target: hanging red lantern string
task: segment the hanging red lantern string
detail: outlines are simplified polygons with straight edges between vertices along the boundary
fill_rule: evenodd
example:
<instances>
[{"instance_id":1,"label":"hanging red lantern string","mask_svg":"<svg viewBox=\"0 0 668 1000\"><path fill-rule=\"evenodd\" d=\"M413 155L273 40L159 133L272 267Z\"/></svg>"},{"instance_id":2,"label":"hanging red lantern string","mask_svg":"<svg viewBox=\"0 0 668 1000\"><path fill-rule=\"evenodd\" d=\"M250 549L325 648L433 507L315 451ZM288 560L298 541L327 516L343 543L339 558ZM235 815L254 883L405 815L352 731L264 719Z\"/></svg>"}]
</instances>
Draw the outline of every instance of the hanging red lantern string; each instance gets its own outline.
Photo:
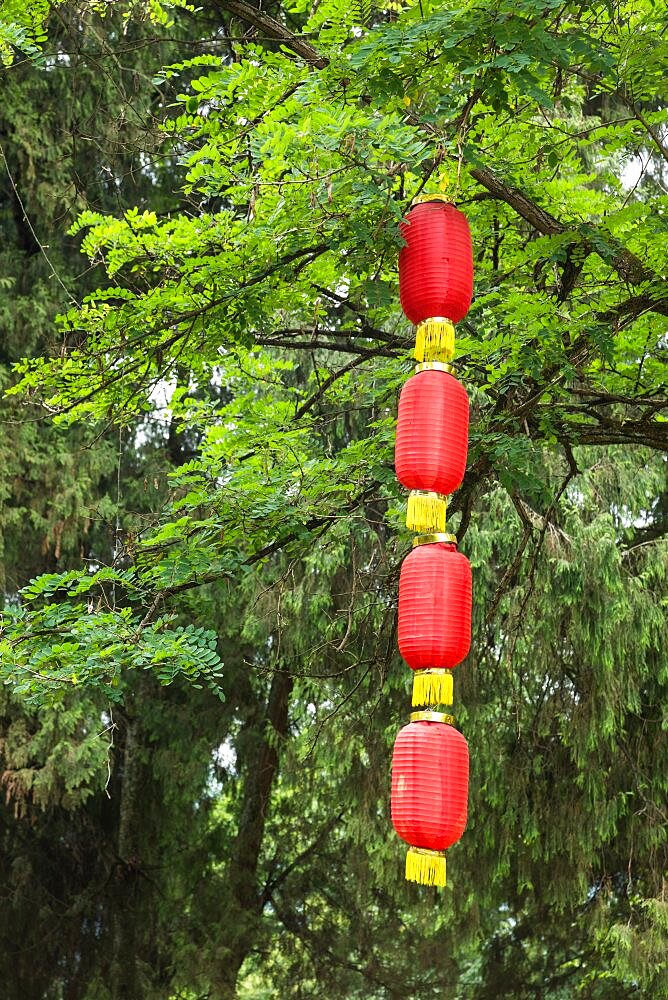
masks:
<instances>
[{"instance_id":1,"label":"hanging red lantern string","mask_svg":"<svg viewBox=\"0 0 668 1000\"><path fill-rule=\"evenodd\" d=\"M400 731L395 742L392 765L392 788L391 811L393 826L398 835L410 845L406 859L406 879L423 884L442 886L446 885L446 864L445 851L461 837L467 822L469 758L467 743L463 735L453 728L454 718L437 712L418 712L411 715L411 722Z\"/></svg>"},{"instance_id":2,"label":"hanging red lantern string","mask_svg":"<svg viewBox=\"0 0 668 1000\"><path fill-rule=\"evenodd\" d=\"M453 686L450 670L462 661L469 652L471 637L472 579L470 564L464 555L457 551L455 535L435 534L416 537L412 550L402 563L399 586L398 625L398 642L400 653L410 668L414 671L413 705L452 704Z\"/></svg>"},{"instance_id":3,"label":"hanging red lantern string","mask_svg":"<svg viewBox=\"0 0 668 1000\"><path fill-rule=\"evenodd\" d=\"M421 532L444 531L446 526L446 496L458 488L465 474L468 444L469 405L466 391L450 372L449 366L431 362L417 367L417 373L404 384L399 401L395 453L395 467L398 480L411 492L409 496L406 523L410 529Z\"/></svg>"},{"instance_id":4,"label":"hanging red lantern string","mask_svg":"<svg viewBox=\"0 0 668 1000\"><path fill-rule=\"evenodd\" d=\"M454 352L454 324L462 320L470 307L473 289L473 261L471 237L466 217L453 205L437 195L431 195L417 200L411 207L400 229L405 242L399 256L399 277L401 305L408 319L418 326L416 341L416 359L450 361Z\"/></svg>"},{"instance_id":5,"label":"hanging red lantern string","mask_svg":"<svg viewBox=\"0 0 668 1000\"><path fill-rule=\"evenodd\" d=\"M406 315L416 326L415 358L422 362L402 390L399 406L394 466L399 480L409 491L407 526L421 533L402 565L399 585L398 648L413 673L413 705L451 705L453 698L453 679L450 670L463 660L470 649L472 592L471 569L468 560L457 551L455 535L446 534L446 497L462 483L467 461L469 408L467 395L448 363L454 355L455 325L468 313L473 291L473 259L470 233L466 217L440 195L420 197L413 204L400 228L405 242L399 257L400 302ZM395 743L392 768L392 821L397 834L410 845L406 860L406 879L442 887L446 881L445 850L463 834L467 813L469 757L465 738L453 728L454 718L435 711L412 713L410 724L401 730Z\"/></svg>"}]
</instances>

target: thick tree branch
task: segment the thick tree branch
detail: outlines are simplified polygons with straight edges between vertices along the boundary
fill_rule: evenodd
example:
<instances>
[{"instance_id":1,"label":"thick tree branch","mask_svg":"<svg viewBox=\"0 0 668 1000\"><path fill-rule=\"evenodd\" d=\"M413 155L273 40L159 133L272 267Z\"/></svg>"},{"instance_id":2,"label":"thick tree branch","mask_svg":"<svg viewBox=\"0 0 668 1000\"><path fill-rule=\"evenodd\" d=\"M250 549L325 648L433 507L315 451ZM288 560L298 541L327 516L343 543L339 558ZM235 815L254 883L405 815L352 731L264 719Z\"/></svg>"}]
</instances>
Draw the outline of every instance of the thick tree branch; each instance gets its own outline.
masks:
<instances>
[{"instance_id":1,"label":"thick tree branch","mask_svg":"<svg viewBox=\"0 0 668 1000\"><path fill-rule=\"evenodd\" d=\"M370 358L383 357L396 358L398 354L398 349L393 351L387 348L363 348L353 343L347 344L319 340L315 338L305 341L295 341L287 339L272 337L255 337L255 343L260 346L277 347L282 347L290 349L314 350L319 349L340 353L356 355L362 358Z\"/></svg>"},{"instance_id":2,"label":"thick tree branch","mask_svg":"<svg viewBox=\"0 0 668 1000\"><path fill-rule=\"evenodd\" d=\"M323 381L316 392L300 406L297 409L295 413L295 420L301 419L324 395L327 389L337 380L342 377L349 371L361 364L366 360L363 356L356 356L344 366L331 374Z\"/></svg>"},{"instance_id":3,"label":"thick tree branch","mask_svg":"<svg viewBox=\"0 0 668 1000\"><path fill-rule=\"evenodd\" d=\"M329 63L329 59L323 55L312 45L306 40L294 34L283 24L269 15L241 0L216 0L217 6L225 10L261 31L264 36L280 42L301 57L304 61L318 69L324 69Z\"/></svg>"},{"instance_id":4,"label":"thick tree branch","mask_svg":"<svg viewBox=\"0 0 668 1000\"><path fill-rule=\"evenodd\" d=\"M636 118L643 126L652 140L663 159L668 163L668 146L663 140L660 131L650 124L644 116L635 102L625 99L625 102Z\"/></svg>"},{"instance_id":5,"label":"thick tree branch","mask_svg":"<svg viewBox=\"0 0 668 1000\"><path fill-rule=\"evenodd\" d=\"M293 858L291 862L275 874L271 874L268 878L262 896L262 905L264 906L274 893L285 881L293 871L300 867L305 860L315 853L320 846L324 843L331 832L341 821L347 809L343 808L326 822L309 845Z\"/></svg>"},{"instance_id":6,"label":"thick tree branch","mask_svg":"<svg viewBox=\"0 0 668 1000\"><path fill-rule=\"evenodd\" d=\"M527 545L533 534L533 527L520 504L517 497L512 496L513 502L523 523L523 533L514 558L512 562L508 567L497 587L485 616L485 624L489 625L494 619L502 598L508 589L514 585L522 562L523 555Z\"/></svg>"},{"instance_id":7,"label":"thick tree branch","mask_svg":"<svg viewBox=\"0 0 668 1000\"><path fill-rule=\"evenodd\" d=\"M569 232L569 227L559 221L552 215L534 202L520 190L504 182L488 168L472 168L471 174L490 194L507 204L539 232L548 236L563 234ZM582 257L594 251L604 258L623 280L633 285L659 280L655 274L634 254L608 233L601 234L599 229L596 234L602 235L604 244L611 249L612 256L604 255L596 245L574 232L573 237L574 241L580 244Z\"/></svg>"},{"instance_id":8,"label":"thick tree branch","mask_svg":"<svg viewBox=\"0 0 668 1000\"><path fill-rule=\"evenodd\" d=\"M647 312L654 312L668 317L668 288L662 282L661 291L651 290L635 296L628 298L607 310L597 313L597 320L606 323L618 323L623 320L628 321L633 320Z\"/></svg>"}]
</instances>

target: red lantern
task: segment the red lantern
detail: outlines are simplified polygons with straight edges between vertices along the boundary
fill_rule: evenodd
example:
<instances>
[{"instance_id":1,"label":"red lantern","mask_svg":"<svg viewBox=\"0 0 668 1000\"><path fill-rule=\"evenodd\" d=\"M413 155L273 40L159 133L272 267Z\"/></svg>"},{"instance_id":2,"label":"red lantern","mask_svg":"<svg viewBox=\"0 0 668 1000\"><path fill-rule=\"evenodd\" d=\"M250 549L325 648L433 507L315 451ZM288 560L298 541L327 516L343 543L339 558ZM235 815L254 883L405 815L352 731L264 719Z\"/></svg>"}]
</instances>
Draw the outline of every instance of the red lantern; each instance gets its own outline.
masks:
<instances>
[{"instance_id":1,"label":"red lantern","mask_svg":"<svg viewBox=\"0 0 668 1000\"><path fill-rule=\"evenodd\" d=\"M444 317L456 324L463 319L469 310L473 289L473 261L471 235L466 217L453 205L440 200L427 200L412 206L400 229L406 244L399 254L399 277L401 305L408 319L416 325L428 319Z\"/></svg>"},{"instance_id":2,"label":"red lantern","mask_svg":"<svg viewBox=\"0 0 668 1000\"><path fill-rule=\"evenodd\" d=\"M455 535L425 535L426 543L417 538L414 547L402 564L399 585L398 624L398 643L401 654L410 668L415 671L413 689L413 704L452 704L452 675L447 671L462 661L468 653L471 639L472 573L467 557L457 551Z\"/></svg>"},{"instance_id":3,"label":"red lantern","mask_svg":"<svg viewBox=\"0 0 668 1000\"><path fill-rule=\"evenodd\" d=\"M461 384L439 364L426 365L405 383L400 396L395 451L395 466L398 479L410 491L427 491L431 494L426 497L412 494L409 498L407 525L414 530L424 532L445 530L446 503L444 497L433 494L449 495L461 484L466 468L468 441L469 407L467 393Z\"/></svg>"},{"instance_id":4,"label":"red lantern","mask_svg":"<svg viewBox=\"0 0 668 1000\"><path fill-rule=\"evenodd\" d=\"M466 738L449 724L453 718L433 712L421 712L411 715L411 722L401 730L395 742L392 766L392 790L391 811L393 826L398 835L411 846L406 859L406 879L424 884L445 885L446 877L445 850L460 838L466 826L467 812L469 760Z\"/></svg>"}]
</instances>

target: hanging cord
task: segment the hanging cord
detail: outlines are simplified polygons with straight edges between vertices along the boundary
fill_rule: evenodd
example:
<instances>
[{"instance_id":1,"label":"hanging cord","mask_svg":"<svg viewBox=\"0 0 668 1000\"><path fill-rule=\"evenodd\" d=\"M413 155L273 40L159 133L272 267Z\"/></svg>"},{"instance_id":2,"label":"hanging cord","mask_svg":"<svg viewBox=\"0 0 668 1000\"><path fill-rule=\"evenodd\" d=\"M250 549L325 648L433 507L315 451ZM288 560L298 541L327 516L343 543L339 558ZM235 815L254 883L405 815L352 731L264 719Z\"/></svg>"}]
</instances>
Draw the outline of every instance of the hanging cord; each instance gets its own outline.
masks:
<instances>
[{"instance_id":1,"label":"hanging cord","mask_svg":"<svg viewBox=\"0 0 668 1000\"><path fill-rule=\"evenodd\" d=\"M457 140L457 170L455 182L455 189L453 195L453 201L456 205L459 197L461 182L461 176L463 160L463 152L462 148L461 135L458 135Z\"/></svg>"},{"instance_id":2,"label":"hanging cord","mask_svg":"<svg viewBox=\"0 0 668 1000\"><path fill-rule=\"evenodd\" d=\"M45 247L39 239L32 224L18 190L11 172L9 166L2 144L0 142L0 152L11 187L15 197L21 210L25 221L30 231L35 242L43 256L51 272L51 276L55 278L67 296L71 305L78 308L78 304L59 275L46 252Z\"/></svg>"},{"instance_id":3,"label":"hanging cord","mask_svg":"<svg viewBox=\"0 0 668 1000\"><path fill-rule=\"evenodd\" d=\"M114 735L117 725L113 718L113 709L110 703L108 711L109 715L109 725L97 736L102 736L109 733L109 741L107 745L106 761L107 769L107 776L104 788L105 793L108 799L112 798L109 788L112 776L112 758L115 745L114 740Z\"/></svg>"},{"instance_id":4,"label":"hanging cord","mask_svg":"<svg viewBox=\"0 0 668 1000\"><path fill-rule=\"evenodd\" d=\"M113 562L113 567L116 568L116 562L120 553L119 544L121 526L120 519L121 483L121 467L123 451L122 425L119 425L119 430L117 464L117 484L116 511L114 531ZM117 727L113 717L113 709L110 703L109 708L110 725L102 732L109 732L109 740L106 759L107 769L107 777L104 788L105 793L108 799L112 798L109 788L112 776L112 762L114 750L114 734ZM116 582L112 580L112 610L116 610Z\"/></svg>"},{"instance_id":5,"label":"hanging cord","mask_svg":"<svg viewBox=\"0 0 668 1000\"><path fill-rule=\"evenodd\" d=\"M121 490L121 470L123 451L122 425L119 425L119 430L117 464L117 483L116 512L114 532L113 557L113 567L116 568L116 563L120 553L120 533L121 529L120 512ZM112 606L114 611L116 608L116 586L115 579L112 583Z\"/></svg>"}]
</instances>

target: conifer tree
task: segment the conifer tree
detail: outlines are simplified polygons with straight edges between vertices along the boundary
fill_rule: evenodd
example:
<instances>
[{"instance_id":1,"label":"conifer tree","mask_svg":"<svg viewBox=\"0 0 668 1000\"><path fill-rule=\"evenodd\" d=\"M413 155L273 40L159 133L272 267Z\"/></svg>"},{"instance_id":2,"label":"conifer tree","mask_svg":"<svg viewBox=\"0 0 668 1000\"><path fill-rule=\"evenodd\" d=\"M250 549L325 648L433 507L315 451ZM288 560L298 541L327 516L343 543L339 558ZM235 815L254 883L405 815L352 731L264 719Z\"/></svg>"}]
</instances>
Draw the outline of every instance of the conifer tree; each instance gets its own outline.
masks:
<instances>
[{"instance_id":1,"label":"conifer tree","mask_svg":"<svg viewBox=\"0 0 668 1000\"><path fill-rule=\"evenodd\" d=\"M8 470L36 451L44 488L5 478L5 615L0 650L8 700L2 745L8 805L2 817L12 901L1 934L25 927L19 962L8 957L7 980L17 997L415 997L656 997L666 993L666 560L665 369L666 265L665 15L649 2L586 6L557 2L431 3L360 12L332 0L261 10L240 0L219 0L200 11L172 11L173 27L116 22L58 4L51 40L76 23L77 65L49 53L36 28L12 16L43 55L18 67L5 155L2 220L20 254L7 254L6 363L25 355L4 406L20 428L5 440ZM475 414L467 475L450 508L450 523L474 569L476 602L472 655L456 674L457 715L472 749L471 823L451 856L451 887L441 897L405 884L387 809L390 744L409 704L394 635L398 567L409 543L391 460L397 391L410 370L411 332L399 309L396 279L399 222L416 193L449 190L470 219L476 250L476 298L458 336L459 364ZM58 86L84 95L51 119L37 116ZM72 230L94 270L81 277L63 229L77 211ZM65 148L38 182L33 163L65 135ZM97 71L103 55L122 80L113 94ZM176 39L160 53L144 42L162 31ZM42 332L25 339L33 300ZM60 232L55 253L42 232Z\"/></svg>"}]
</instances>

